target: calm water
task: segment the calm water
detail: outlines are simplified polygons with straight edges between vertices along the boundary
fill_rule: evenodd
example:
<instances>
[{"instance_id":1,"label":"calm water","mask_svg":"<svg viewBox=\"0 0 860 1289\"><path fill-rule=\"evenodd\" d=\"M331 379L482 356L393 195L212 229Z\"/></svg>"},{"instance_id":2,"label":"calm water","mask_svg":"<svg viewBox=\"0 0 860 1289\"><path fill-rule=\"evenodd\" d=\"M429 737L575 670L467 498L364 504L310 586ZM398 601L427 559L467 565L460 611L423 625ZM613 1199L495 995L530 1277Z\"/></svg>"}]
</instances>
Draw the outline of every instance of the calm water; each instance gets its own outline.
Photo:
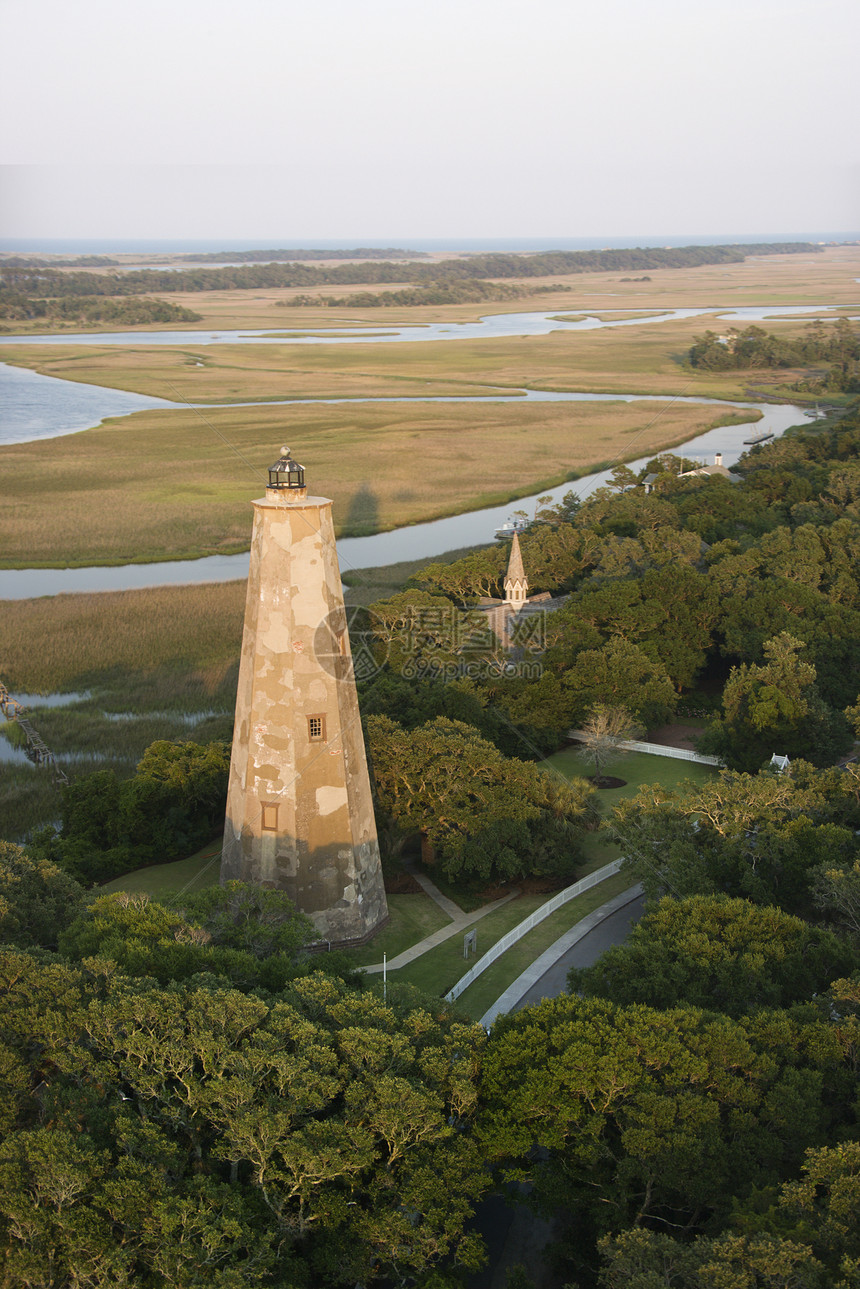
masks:
<instances>
[{"instance_id":1,"label":"calm water","mask_svg":"<svg viewBox=\"0 0 860 1289\"><path fill-rule=\"evenodd\" d=\"M558 501L570 490L583 498L606 481L609 471L590 475L507 505L485 509L371 536L337 540L341 571L365 568L434 555L465 546L490 542L494 533L516 508L533 511L538 495L551 495ZM249 554L217 556L202 559L106 568L0 570L0 598L12 599L71 592L132 589L156 585L170 585L232 580L247 577ZM715 452L722 452L724 465L731 466L746 449L743 440L768 429L776 436L802 420L803 411L792 405L762 406L763 418L745 425L719 427L693 439L673 451L712 462ZM639 401L635 396L603 395L604 399ZM556 398L590 399L588 395L555 395ZM654 398L642 401L666 404L671 400ZM719 404L728 407L756 407L752 404ZM646 463L644 457L630 464L634 469ZM691 399L682 401L699 402L710 400Z\"/></svg>"},{"instance_id":2,"label":"calm water","mask_svg":"<svg viewBox=\"0 0 860 1289\"><path fill-rule=\"evenodd\" d=\"M168 400L55 378L0 363L0 404L4 410L0 424L0 444L10 444L77 433L100 423L105 418L153 408L170 408L178 405ZM552 313L519 313L488 316L476 323L397 328L383 336L363 334L300 337L288 343L314 344L408 342L520 335L542 335L554 330L589 330L613 326L640 326L659 319L636 318L614 324L591 317L576 323L560 323ZM286 343L269 332L167 332L129 333L27 337L27 344L143 344ZM718 315L724 323L760 320L788 310L771 307L738 309ZM700 316L712 311L706 309L669 310L659 318ZM23 342L21 337L0 336L0 345ZM284 400L290 402L382 401L380 400ZM821 312L824 307L789 310L795 313ZM498 399L517 397L516 393L499 391ZM552 397L533 391L528 398ZM214 405L188 403L183 406L210 407ZM450 398L431 401L464 401Z\"/></svg>"},{"instance_id":3,"label":"calm water","mask_svg":"<svg viewBox=\"0 0 860 1289\"><path fill-rule=\"evenodd\" d=\"M620 321L605 321L593 316L580 317L578 321L560 321L566 311L564 307L547 312L504 313L484 316L474 323L442 323L418 324L395 327L351 324L354 319L333 317L331 334L320 334L319 325L313 328L314 334L305 334L293 327L259 330L117 332L60 334L33 336L0 336L0 345L183 345L236 344L245 343L318 345L399 343L544 335L554 331L586 331L608 327L642 326L651 322L690 318L711 314L727 323L760 321L773 316L816 314L828 309L827 305L812 306L754 306L732 309L716 306L665 310L655 317L635 317ZM570 305L570 314L582 314L581 308ZM611 293L600 293L600 301L611 299ZM600 304L601 312L612 308L611 304ZM643 315L655 310L642 310Z\"/></svg>"},{"instance_id":4,"label":"calm water","mask_svg":"<svg viewBox=\"0 0 860 1289\"><path fill-rule=\"evenodd\" d=\"M108 416L121 416L140 409L177 407L167 400L71 382L0 364L0 395L4 408L0 442L12 443L79 432ZM155 585L228 580L247 576L248 554L114 568L61 569L0 571L0 598L20 598L74 591L129 589ZM359 568L423 557L490 540L511 509L533 507L536 496L510 506L497 507L364 538L346 538L338 543L342 569ZM642 317L614 323L591 317L572 323L559 322L557 311L490 315L476 323L398 328L384 335L300 336L299 344L408 342L518 335L539 335L558 330L588 330L602 327L647 325L651 319ZM229 341L285 343L270 332L233 332L211 333L172 332L27 337L27 344L118 344L225 343ZM776 435L801 419L802 411L794 406L763 407L764 419L753 426L724 427L697 438L677 450L693 456L722 451L725 465L738 459L750 430L770 429ZM578 401L717 402L692 397L673 400L655 396L501 391L489 401L522 397L529 401ZM786 313L820 313L828 306L784 307L771 306L724 310L718 314L722 321L744 323ZM572 488L582 497L603 483L606 475L594 475L553 490L558 499ZM658 317L693 317L716 312L707 308L665 311ZM285 400L284 405L296 402L351 403L383 400L336 399L328 400ZM472 398L429 398L434 402L486 401ZM20 343L22 338L2 336L0 344ZM725 404L721 406L756 408L756 404Z\"/></svg>"}]
</instances>

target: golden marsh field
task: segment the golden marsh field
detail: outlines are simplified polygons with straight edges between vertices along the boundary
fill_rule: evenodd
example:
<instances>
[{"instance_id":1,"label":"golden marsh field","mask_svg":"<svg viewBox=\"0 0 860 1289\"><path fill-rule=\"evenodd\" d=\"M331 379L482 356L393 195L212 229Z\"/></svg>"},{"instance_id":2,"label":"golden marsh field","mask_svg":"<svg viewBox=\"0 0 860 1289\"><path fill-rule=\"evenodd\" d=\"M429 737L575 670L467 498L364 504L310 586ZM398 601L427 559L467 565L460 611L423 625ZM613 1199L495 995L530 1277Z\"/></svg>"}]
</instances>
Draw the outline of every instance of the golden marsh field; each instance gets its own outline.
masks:
<instances>
[{"instance_id":1,"label":"golden marsh field","mask_svg":"<svg viewBox=\"0 0 860 1289\"><path fill-rule=\"evenodd\" d=\"M0 550L4 567L149 561L246 549L250 533L250 500L261 492L263 472L285 441L306 467L312 490L333 498L338 532L355 534L396 527L521 497L603 465L669 448L725 420L723 409L668 402L672 396L734 399L787 396L793 372L695 372L683 363L693 338L707 328L726 329L715 313L726 306L830 304L848 315L860 313L860 247L841 247L820 254L752 257L740 264L652 271L649 281L624 281L621 272L578 274L558 281L572 289L499 305L366 309L280 308L292 290L215 292L171 297L205 315L191 330L265 327L275 332L336 330L348 324L379 334L392 325L471 321L484 314L537 309L568 315L588 312L621 322L637 308L658 315L673 307L714 307L714 315L689 319L655 317L643 325L520 337L367 345L223 344L158 347L74 345L5 347L2 359L50 375L167 398L178 407L113 419L78 435L0 448ZM667 396L667 405L494 402L492 398L525 389L559 392L644 393ZM797 333L806 320L775 319L766 327L781 334ZM433 404L432 397L474 397L481 402ZM306 406L273 407L268 403L308 398ZM332 398L370 399L368 403L326 404Z\"/></svg>"}]
</instances>

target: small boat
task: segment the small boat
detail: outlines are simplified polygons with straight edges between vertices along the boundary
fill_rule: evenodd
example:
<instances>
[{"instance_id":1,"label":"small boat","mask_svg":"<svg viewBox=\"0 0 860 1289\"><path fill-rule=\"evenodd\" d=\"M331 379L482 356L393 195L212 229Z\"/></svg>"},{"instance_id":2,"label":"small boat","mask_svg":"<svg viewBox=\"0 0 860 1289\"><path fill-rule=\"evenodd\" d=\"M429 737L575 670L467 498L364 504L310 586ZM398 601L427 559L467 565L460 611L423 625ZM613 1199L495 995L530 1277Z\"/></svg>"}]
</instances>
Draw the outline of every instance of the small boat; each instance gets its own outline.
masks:
<instances>
[{"instance_id":1,"label":"small boat","mask_svg":"<svg viewBox=\"0 0 860 1289\"><path fill-rule=\"evenodd\" d=\"M500 538L507 538L511 537L515 534L523 532L529 525L527 519L521 518L509 518L506 522L495 531L495 537Z\"/></svg>"},{"instance_id":2,"label":"small boat","mask_svg":"<svg viewBox=\"0 0 860 1289\"><path fill-rule=\"evenodd\" d=\"M753 446L764 442L774 437L773 431L762 431L761 433L749 439L743 441L744 445Z\"/></svg>"}]
</instances>

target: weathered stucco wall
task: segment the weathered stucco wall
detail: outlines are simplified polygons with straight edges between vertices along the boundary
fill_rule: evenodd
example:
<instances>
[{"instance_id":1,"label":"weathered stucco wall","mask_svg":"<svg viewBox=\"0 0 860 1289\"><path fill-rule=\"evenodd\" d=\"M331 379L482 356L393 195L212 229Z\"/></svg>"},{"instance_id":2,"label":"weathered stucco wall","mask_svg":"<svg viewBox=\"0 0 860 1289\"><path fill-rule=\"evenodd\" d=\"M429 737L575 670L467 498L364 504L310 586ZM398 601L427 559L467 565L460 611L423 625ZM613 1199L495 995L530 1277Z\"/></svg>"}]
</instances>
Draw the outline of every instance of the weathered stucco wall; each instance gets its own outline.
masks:
<instances>
[{"instance_id":1,"label":"weathered stucco wall","mask_svg":"<svg viewBox=\"0 0 860 1289\"><path fill-rule=\"evenodd\" d=\"M388 919L352 665L329 499L268 490L266 497L253 503L255 512L221 871L222 882L235 879L283 889L315 923L322 938L338 941L367 937Z\"/></svg>"}]
</instances>

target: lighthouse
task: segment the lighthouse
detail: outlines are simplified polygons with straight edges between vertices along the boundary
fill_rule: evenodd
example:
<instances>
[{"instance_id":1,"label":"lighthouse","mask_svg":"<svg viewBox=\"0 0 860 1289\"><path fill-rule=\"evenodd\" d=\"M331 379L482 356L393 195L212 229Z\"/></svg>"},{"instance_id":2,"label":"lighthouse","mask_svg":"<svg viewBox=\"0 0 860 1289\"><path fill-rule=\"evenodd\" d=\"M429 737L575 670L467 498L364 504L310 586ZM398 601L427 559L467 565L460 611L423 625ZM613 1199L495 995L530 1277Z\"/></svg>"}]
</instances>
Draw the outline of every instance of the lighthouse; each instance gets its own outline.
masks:
<instances>
[{"instance_id":1,"label":"lighthouse","mask_svg":"<svg viewBox=\"0 0 860 1289\"><path fill-rule=\"evenodd\" d=\"M220 881L238 880L286 891L299 910L312 919L322 940L345 944L366 940L387 922L388 917L329 498L308 496L304 470L285 446L269 472L265 496L253 502L254 519Z\"/></svg>"}]
</instances>

